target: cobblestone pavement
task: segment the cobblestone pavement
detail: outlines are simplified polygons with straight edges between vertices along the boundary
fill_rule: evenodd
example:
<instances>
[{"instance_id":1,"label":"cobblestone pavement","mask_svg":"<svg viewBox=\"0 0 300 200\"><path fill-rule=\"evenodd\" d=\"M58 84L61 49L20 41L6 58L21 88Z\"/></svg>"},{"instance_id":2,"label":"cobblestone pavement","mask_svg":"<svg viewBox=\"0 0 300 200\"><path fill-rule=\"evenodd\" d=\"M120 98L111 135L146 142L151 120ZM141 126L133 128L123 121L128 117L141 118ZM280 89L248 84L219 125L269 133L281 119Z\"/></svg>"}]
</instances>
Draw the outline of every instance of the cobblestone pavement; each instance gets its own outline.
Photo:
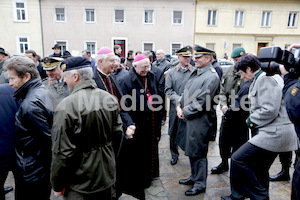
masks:
<instances>
[{"instance_id":1,"label":"cobblestone pavement","mask_svg":"<svg viewBox=\"0 0 300 200\"><path fill-rule=\"evenodd\" d=\"M153 200L182 200L186 199L191 200L219 200L222 195L230 195L229 171L220 175L216 175L210 174L210 169L215 166L218 165L221 160L219 154L218 141L210 142L208 154L208 169L207 188L205 193L192 197L185 197L184 192L189 189L189 186L179 185L178 182L180 179L189 177L190 173L190 169L188 157L185 156L183 151L180 151L179 162L173 166L170 165L170 160L171 156L169 150L169 137L167 133L168 127L168 121L162 128L162 136L159 145L160 169L160 177L152 182L152 186L146 190L146 199ZM286 200L290 199L291 188L291 181L287 181L283 182L270 182L270 200ZM270 170L270 174L273 175L277 173L281 170L281 165L277 157ZM5 184L6 186L15 184L11 172ZM124 194L118 200L134 200L134 198ZM11 192L6 195L6 200L14 200L14 192ZM57 198L52 193L51 200L62 200L62 198ZM290 175L292 176L294 169L292 166L290 169ZM218 111L218 124L220 124L220 114ZM33 190L33 196L34 194L34 188Z\"/></svg>"}]
</instances>

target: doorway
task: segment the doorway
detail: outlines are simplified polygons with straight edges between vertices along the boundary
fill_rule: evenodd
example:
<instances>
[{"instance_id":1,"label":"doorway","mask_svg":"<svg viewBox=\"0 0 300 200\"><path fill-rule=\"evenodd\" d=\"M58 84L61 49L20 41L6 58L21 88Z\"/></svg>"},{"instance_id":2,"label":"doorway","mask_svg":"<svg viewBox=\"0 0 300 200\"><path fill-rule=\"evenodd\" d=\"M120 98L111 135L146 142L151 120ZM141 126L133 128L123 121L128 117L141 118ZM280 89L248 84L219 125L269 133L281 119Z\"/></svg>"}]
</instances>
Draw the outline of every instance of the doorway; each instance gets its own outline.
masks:
<instances>
[{"instance_id":1,"label":"doorway","mask_svg":"<svg viewBox=\"0 0 300 200\"><path fill-rule=\"evenodd\" d=\"M268 45L268 43L258 43L257 54L258 56L260 49L260 48L265 47L269 46Z\"/></svg>"},{"instance_id":2,"label":"doorway","mask_svg":"<svg viewBox=\"0 0 300 200\"><path fill-rule=\"evenodd\" d=\"M126 40L116 39L113 40L113 45L120 45L122 50L121 55L121 57L125 58L126 48Z\"/></svg>"}]
</instances>

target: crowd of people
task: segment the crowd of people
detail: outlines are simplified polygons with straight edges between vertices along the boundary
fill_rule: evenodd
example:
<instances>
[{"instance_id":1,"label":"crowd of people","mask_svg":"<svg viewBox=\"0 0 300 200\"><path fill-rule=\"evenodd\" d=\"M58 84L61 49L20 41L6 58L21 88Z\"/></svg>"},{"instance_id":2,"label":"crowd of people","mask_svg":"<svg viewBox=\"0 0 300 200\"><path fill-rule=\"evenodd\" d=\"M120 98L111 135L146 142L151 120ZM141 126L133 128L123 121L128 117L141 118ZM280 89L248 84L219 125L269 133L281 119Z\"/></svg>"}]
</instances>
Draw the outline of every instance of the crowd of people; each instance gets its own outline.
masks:
<instances>
[{"instance_id":1,"label":"crowd of people","mask_svg":"<svg viewBox=\"0 0 300 200\"><path fill-rule=\"evenodd\" d=\"M124 193L139 199L145 199L145 189L151 186L152 181L159 176L159 143L161 135L161 127L166 121L169 109L170 165L176 165L179 158L178 146L182 149L189 158L191 171L190 176L179 180L179 184L191 185L184 195L191 196L206 192L208 171L208 162L207 157L209 141L215 140L217 129L216 107L219 103L223 115L220 129L219 144L221 163L211 169L211 174L220 174L230 169L231 195L220 197L224 200L238 200L248 198L255 200L269 200L269 181L290 180L289 171L292 152L299 149L299 127L298 122L299 109L286 109L285 101L289 103L293 99L286 94L298 97L298 81L281 67L283 78L278 75L268 76L261 69L261 64L256 55L246 52L243 47L236 47L231 54L234 64L224 75L214 51L199 45L186 46L176 51L179 63L174 67L166 58L164 50L137 52L129 51L126 59L121 56L122 48L116 44L112 50L105 46L98 49L96 57L92 59L90 50L82 50L82 56L73 56L67 51L62 52L59 45L55 44L51 55L40 59L34 50L27 50L24 55L10 57L4 48L0 48L0 92L1 96L0 113L2 117L1 123L0 200L5 200L5 193L12 189L3 187L9 171L13 172L15 180L15 200L27 199L48 200L53 189L55 196L61 196L65 199L117 199ZM293 181L292 199L299 199L299 164L296 159ZM279 174L269 177L268 171L278 154L281 158L283 169ZM295 88L290 92L284 81ZM167 98L171 105L166 109ZM290 48L299 47L295 45Z\"/></svg>"}]
</instances>

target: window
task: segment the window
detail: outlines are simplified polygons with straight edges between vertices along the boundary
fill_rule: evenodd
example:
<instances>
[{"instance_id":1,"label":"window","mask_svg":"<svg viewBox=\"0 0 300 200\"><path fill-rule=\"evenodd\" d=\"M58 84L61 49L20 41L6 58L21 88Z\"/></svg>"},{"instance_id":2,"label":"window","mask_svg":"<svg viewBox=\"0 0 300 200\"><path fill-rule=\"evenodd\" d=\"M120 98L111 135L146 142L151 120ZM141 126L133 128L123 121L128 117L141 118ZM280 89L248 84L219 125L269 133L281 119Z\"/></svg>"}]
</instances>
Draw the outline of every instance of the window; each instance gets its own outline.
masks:
<instances>
[{"instance_id":1,"label":"window","mask_svg":"<svg viewBox=\"0 0 300 200\"><path fill-rule=\"evenodd\" d=\"M262 16L261 26L264 27L270 27L271 13L270 11L263 11Z\"/></svg>"},{"instance_id":2,"label":"window","mask_svg":"<svg viewBox=\"0 0 300 200\"><path fill-rule=\"evenodd\" d=\"M288 23L288 27L297 27L298 12L290 12L289 14Z\"/></svg>"},{"instance_id":3,"label":"window","mask_svg":"<svg viewBox=\"0 0 300 200\"><path fill-rule=\"evenodd\" d=\"M16 6L17 20L20 21L25 21L26 19L25 4L23 3L18 2L17 1Z\"/></svg>"},{"instance_id":4,"label":"window","mask_svg":"<svg viewBox=\"0 0 300 200\"><path fill-rule=\"evenodd\" d=\"M29 49L29 41L28 37L18 37L17 40L19 54L20 53L22 54L25 53L25 51Z\"/></svg>"},{"instance_id":5,"label":"window","mask_svg":"<svg viewBox=\"0 0 300 200\"><path fill-rule=\"evenodd\" d=\"M153 48L154 44L149 42L145 43L143 43L143 51L151 51L155 48Z\"/></svg>"},{"instance_id":6,"label":"window","mask_svg":"<svg viewBox=\"0 0 300 200\"><path fill-rule=\"evenodd\" d=\"M94 9L85 9L86 18L85 16L86 23L87 22L95 22L95 13Z\"/></svg>"},{"instance_id":7,"label":"window","mask_svg":"<svg viewBox=\"0 0 300 200\"><path fill-rule=\"evenodd\" d=\"M88 49L91 53L92 54L96 54L96 42L85 42L85 49Z\"/></svg>"},{"instance_id":8,"label":"window","mask_svg":"<svg viewBox=\"0 0 300 200\"><path fill-rule=\"evenodd\" d=\"M145 19L144 23L149 24L153 24L154 22L153 17L154 11L152 10L145 10Z\"/></svg>"},{"instance_id":9,"label":"window","mask_svg":"<svg viewBox=\"0 0 300 200\"><path fill-rule=\"evenodd\" d=\"M238 43L234 44L233 45L232 49L235 49L237 47L241 47L243 45L241 44L236 44Z\"/></svg>"},{"instance_id":10,"label":"window","mask_svg":"<svg viewBox=\"0 0 300 200\"><path fill-rule=\"evenodd\" d=\"M61 51L62 53L67 50L67 42L65 41L57 41L53 44L59 44L61 47Z\"/></svg>"},{"instance_id":11,"label":"window","mask_svg":"<svg viewBox=\"0 0 300 200\"><path fill-rule=\"evenodd\" d=\"M236 11L235 14L235 21L234 25L237 27L242 27L243 26L244 16L244 11Z\"/></svg>"},{"instance_id":12,"label":"window","mask_svg":"<svg viewBox=\"0 0 300 200\"><path fill-rule=\"evenodd\" d=\"M217 11L218 10L208 10L208 25L211 26L216 26Z\"/></svg>"},{"instance_id":13,"label":"window","mask_svg":"<svg viewBox=\"0 0 300 200\"><path fill-rule=\"evenodd\" d=\"M181 48L183 47L181 47L182 45L183 44L173 43L171 45L171 52L172 50L171 55L176 55L176 51L180 49Z\"/></svg>"},{"instance_id":14,"label":"window","mask_svg":"<svg viewBox=\"0 0 300 200\"><path fill-rule=\"evenodd\" d=\"M182 24L182 11L173 11L173 24Z\"/></svg>"},{"instance_id":15,"label":"window","mask_svg":"<svg viewBox=\"0 0 300 200\"><path fill-rule=\"evenodd\" d=\"M215 43L206 43L206 48L213 50L215 50Z\"/></svg>"},{"instance_id":16,"label":"window","mask_svg":"<svg viewBox=\"0 0 300 200\"><path fill-rule=\"evenodd\" d=\"M115 22L120 23L124 23L125 19L124 21L124 10L115 10Z\"/></svg>"},{"instance_id":17,"label":"window","mask_svg":"<svg viewBox=\"0 0 300 200\"><path fill-rule=\"evenodd\" d=\"M63 8L55 8L56 21L59 22L65 22L66 21L65 16L65 9Z\"/></svg>"}]
</instances>

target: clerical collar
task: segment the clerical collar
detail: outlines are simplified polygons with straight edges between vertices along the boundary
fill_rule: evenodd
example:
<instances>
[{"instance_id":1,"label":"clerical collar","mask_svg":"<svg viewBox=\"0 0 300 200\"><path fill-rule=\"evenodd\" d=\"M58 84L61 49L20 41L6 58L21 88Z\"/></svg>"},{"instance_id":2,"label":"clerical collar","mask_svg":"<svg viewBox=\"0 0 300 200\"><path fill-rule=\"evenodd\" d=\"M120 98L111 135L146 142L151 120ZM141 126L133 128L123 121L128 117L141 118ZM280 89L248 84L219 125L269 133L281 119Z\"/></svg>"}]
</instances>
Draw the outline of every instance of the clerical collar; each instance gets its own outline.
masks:
<instances>
[{"instance_id":1,"label":"clerical collar","mask_svg":"<svg viewBox=\"0 0 300 200\"><path fill-rule=\"evenodd\" d=\"M101 69L97 68L98 71L106 77L106 78L110 76L110 74L108 74L104 73Z\"/></svg>"}]
</instances>

